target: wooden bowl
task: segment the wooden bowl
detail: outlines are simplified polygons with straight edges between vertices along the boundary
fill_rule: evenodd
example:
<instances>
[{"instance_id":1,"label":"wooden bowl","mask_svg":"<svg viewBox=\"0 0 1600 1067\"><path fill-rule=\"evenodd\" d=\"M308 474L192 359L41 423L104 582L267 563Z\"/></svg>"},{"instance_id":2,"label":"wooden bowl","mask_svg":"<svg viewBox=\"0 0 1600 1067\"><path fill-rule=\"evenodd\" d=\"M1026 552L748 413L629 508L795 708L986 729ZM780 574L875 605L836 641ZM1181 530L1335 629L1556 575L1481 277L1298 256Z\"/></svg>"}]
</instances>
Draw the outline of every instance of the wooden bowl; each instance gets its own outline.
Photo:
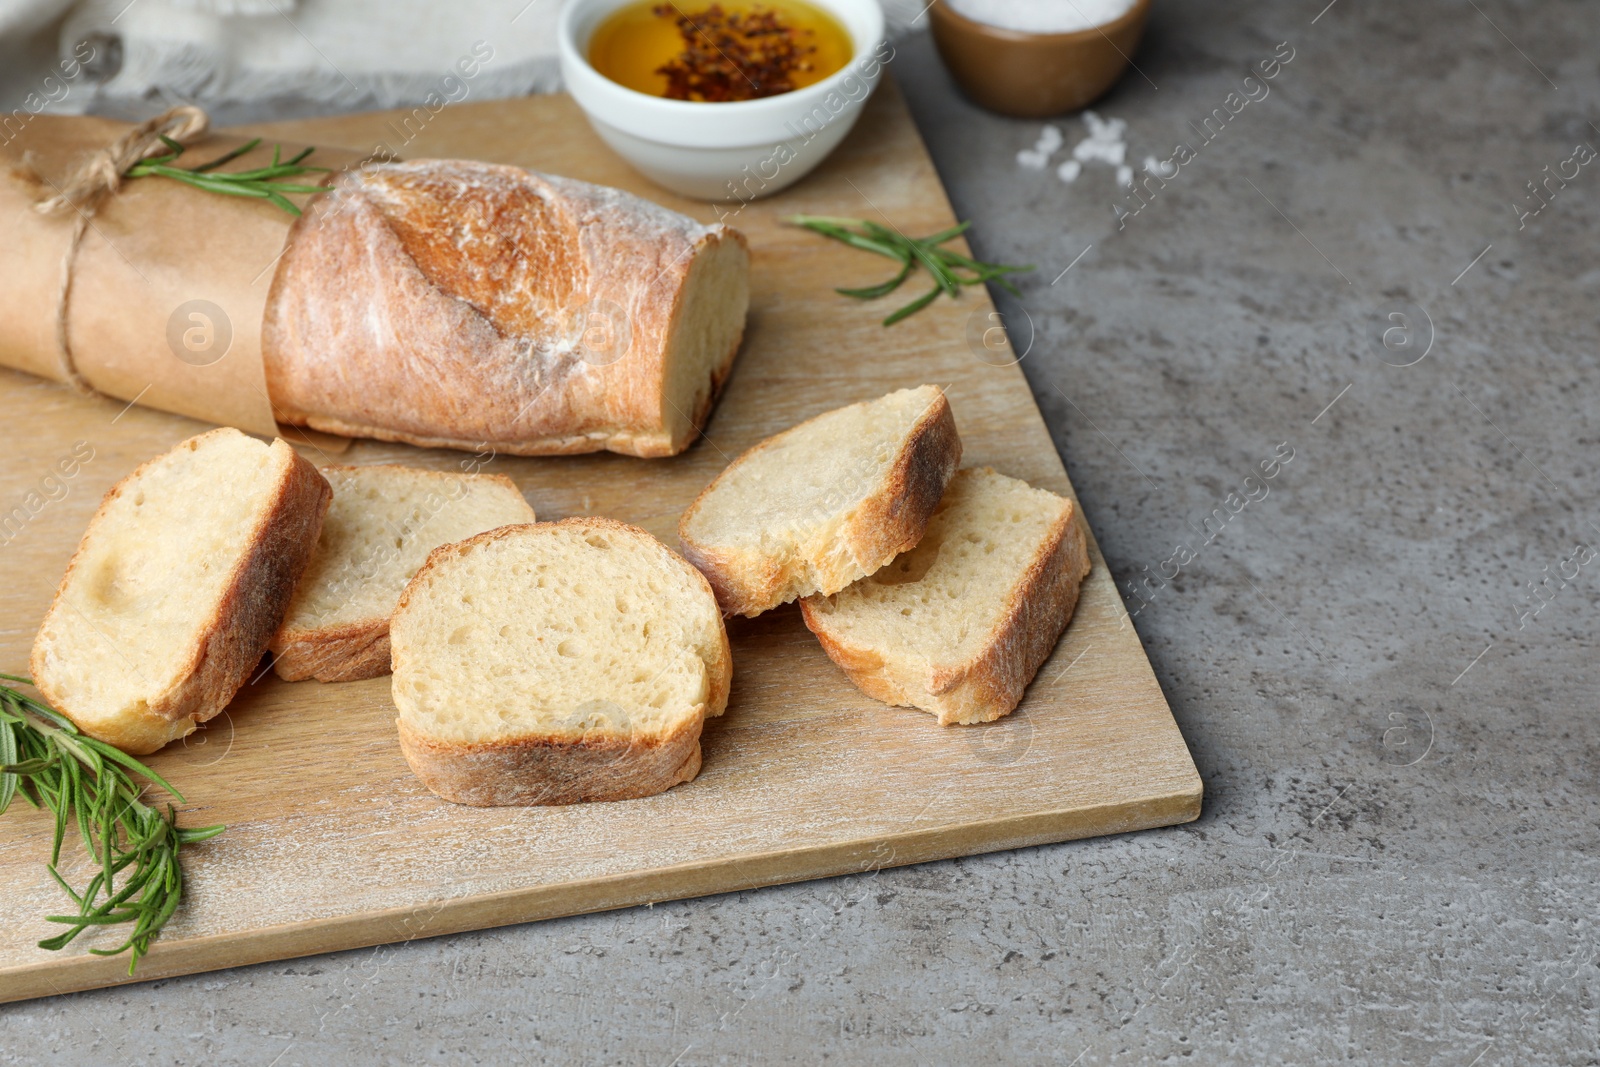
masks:
<instances>
[{"instance_id":1,"label":"wooden bowl","mask_svg":"<svg viewBox=\"0 0 1600 1067\"><path fill-rule=\"evenodd\" d=\"M1068 33L1025 33L979 23L954 12L943 0L936 0L931 9L931 27L936 46L956 81L973 101L995 112L1020 117L1043 117L1081 109L1108 91L1121 78L1141 38L1151 0L1137 0L1126 14L1104 26Z\"/></svg>"}]
</instances>

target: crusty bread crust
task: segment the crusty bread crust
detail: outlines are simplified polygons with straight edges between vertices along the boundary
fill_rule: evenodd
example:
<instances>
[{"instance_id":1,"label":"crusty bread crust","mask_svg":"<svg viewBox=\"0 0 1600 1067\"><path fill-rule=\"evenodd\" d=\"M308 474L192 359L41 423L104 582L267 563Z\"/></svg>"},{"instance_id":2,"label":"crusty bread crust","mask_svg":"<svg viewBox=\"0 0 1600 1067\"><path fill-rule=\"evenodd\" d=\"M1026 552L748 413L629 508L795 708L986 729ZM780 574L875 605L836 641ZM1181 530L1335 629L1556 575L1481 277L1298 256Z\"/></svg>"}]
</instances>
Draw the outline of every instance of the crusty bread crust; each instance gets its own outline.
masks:
<instances>
[{"instance_id":1,"label":"crusty bread crust","mask_svg":"<svg viewBox=\"0 0 1600 1067\"><path fill-rule=\"evenodd\" d=\"M274 657L273 670L282 680L291 682L312 679L325 683L364 680L390 674L391 656L389 637L390 615L382 615L334 626L290 628L287 623L276 632L269 645ZM466 475L402 467L417 476L435 475L442 479L475 478L501 482L520 497L522 492L511 479L503 475L481 473ZM349 465L329 465L326 469L357 469ZM397 468L403 465L388 464L375 466ZM533 517L533 509L529 506L528 515Z\"/></svg>"},{"instance_id":2,"label":"crusty bread crust","mask_svg":"<svg viewBox=\"0 0 1600 1067\"><path fill-rule=\"evenodd\" d=\"M698 716L668 738L647 742L623 737L596 742L579 742L533 737L507 742L465 745L440 742L413 732L402 720L398 725L401 749L413 771L433 793L451 802L473 806L552 805L633 799L654 795L696 777L701 765L700 735L704 719Z\"/></svg>"},{"instance_id":3,"label":"crusty bread crust","mask_svg":"<svg viewBox=\"0 0 1600 1067\"><path fill-rule=\"evenodd\" d=\"M707 225L616 190L496 164L419 160L366 167L336 176L327 195L295 223L269 294L262 334L268 391L280 421L334 433L414 444L520 455L567 454L606 450L644 457L676 455L694 441L727 377L741 342L746 291L738 294L739 326L687 395L672 396L668 348L684 321L693 277L700 262L725 254L739 260L741 286L749 268L744 235L722 224ZM598 309L600 324L627 333L627 352L586 357L575 339L585 337L591 309Z\"/></svg>"},{"instance_id":4,"label":"crusty bread crust","mask_svg":"<svg viewBox=\"0 0 1600 1067\"><path fill-rule=\"evenodd\" d=\"M850 644L830 628L828 616L820 607L821 597L802 599L801 608L805 624L818 638L826 653L865 694L891 705L916 707L936 714L940 725L992 722L1014 710L1035 674L1052 652L1074 613L1082 582L1090 568L1085 537L1070 499L1029 561L1003 615L991 631L978 654L965 662L940 666L917 663L895 655L894 650Z\"/></svg>"},{"instance_id":5,"label":"crusty bread crust","mask_svg":"<svg viewBox=\"0 0 1600 1067\"><path fill-rule=\"evenodd\" d=\"M942 393L918 420L891 465L881 490L868 495L821 555L777 558L754 551L744 551L697 542L689 532L690 520L722 479L734 474L741 465L783 435L767 438L740 455L701 492L679 520L678 533L685 556L708 577L725 615L754 616L797 597L814 594L830 595L876 570L919 541L961 459L962 445L949 403ZM783 432L788 433L810 424L825 413Z\"/></svg>"},{"instance_id":6,"label":"crusty bread crust","mask_svg":"<svg viewBox=\"0 0 1600 1067\"><path fill-rule=\"evenodd\" d=\"M271 641L274 672L285 681L315 680L326 683L370 679L390 673L389 616L382 616L343 625L310 629L280 630Z\"/></svg>"},{"instance_id":7,"label":"crusty bread crust","mask_svg":"<svg viewBox=\"0 0 1600 1067\"><path fill-rule=\"evenodd\" d=\"M145 707L126 719L87 726L76 717L70 702L54 687L40 640L35 642L29 662L34 680L50 704L80 725L86 733L134 755L151 754L221 712L250 677L287 610L296 583L307 566L331 498L331 487L317 470L279 438L270 447L288 453L289 463L276 495L251 535L249 552L237 562L220 603L172 687L149 697ZM143 472L162 456L140 466L108 491L79 544L45 619L66 608L64 598L89 538L113 501L137 482ZM235 431L223 427L195 439Z\"/></svg>"},{"instance_id":8,"label":"crusty bread crust","mask_svg":"<svg viewBox=\"0 0 1600 1067\"><path fill-rule=\"evenodd\" d=\"M642 738L621 733L579 740L535 733L491 743L458 743L426 737L396 718L401 750L411 768L430 790L447 801L474 806L549 805L632 799L653 795L695 778L701 766L700 736L705 719L724 713L732 686L732 655L725 628L719 625L720 645L714 662L707 665L710 673L706 700L679 729L664 737ZM573 517L554 522L502 527L434 550L402 595L394 615L403 614L413 591L421 588L436 565L465 548L516 534L532 526L566 526L612 529L656 541L649 532L618 520L596 517ZM667 552L710 597L713 591L703 575L669 548ZM397 670L408 652L396 647L392 653Z\"/></svg>"}]
</instances>

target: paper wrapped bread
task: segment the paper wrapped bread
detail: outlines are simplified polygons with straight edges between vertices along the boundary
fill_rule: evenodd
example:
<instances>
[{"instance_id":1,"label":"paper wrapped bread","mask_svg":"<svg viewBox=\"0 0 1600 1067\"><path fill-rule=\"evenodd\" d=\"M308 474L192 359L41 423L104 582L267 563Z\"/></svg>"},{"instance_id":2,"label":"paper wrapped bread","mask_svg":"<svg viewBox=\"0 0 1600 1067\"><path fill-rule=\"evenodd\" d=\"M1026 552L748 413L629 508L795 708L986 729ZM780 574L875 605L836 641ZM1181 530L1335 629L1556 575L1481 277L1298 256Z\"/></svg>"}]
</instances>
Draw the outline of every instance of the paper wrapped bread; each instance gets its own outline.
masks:
<instances>
[{"instance_id":1,"label":"paper wrapped bread","mask_svg":"<svg viewBox=\"0 0 1600 1067\"><path fill-rule=\"evenodd\" d=\"M662 457L685 449L707 417L742 339L748 299L748 251L743 235L722 224L706 225L621 191L505 166L446 160L376 163L339 149L318 149L309 162L331 167L328 193L295 197L305 212L299 219L263 200L222 196L164 178L128 179L87 209L41 216L33 205L64 185L91 152L128 127L93 119L39 119L0 151L0 209L13 237L0 250L0 303L0 363L119 398L268 434L284 424L387 440L526 455L604 451ZM243 143L238 137L198 139L179 164L191 168ZM263 145L221 168L224 172L264 166L273 146ZM218 351L185 352L188 337L219 337Z\"/></svg>"}]
</instances>

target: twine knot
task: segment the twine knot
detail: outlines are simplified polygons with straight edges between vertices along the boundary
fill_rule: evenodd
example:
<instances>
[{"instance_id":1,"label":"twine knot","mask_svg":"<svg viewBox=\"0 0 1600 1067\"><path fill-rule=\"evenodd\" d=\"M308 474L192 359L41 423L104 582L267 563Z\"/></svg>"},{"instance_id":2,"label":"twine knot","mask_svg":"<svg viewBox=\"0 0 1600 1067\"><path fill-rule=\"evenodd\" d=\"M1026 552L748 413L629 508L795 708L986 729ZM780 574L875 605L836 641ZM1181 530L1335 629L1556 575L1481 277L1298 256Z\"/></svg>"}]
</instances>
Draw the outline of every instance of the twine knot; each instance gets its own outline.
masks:
<instances>
[{"instance_id":1,"label":"twine knot","mask_svg":"<svg viewBox=\"0 0 1600 1067\"><path fill-rule=\"evenodd\" d=\"M203 110L191 105L180 105L134 127L106 147L95 152L72 172L56 190L56 194L35 204L35 210L43 214L55 214L70 210L91 214L102 200L119 189L125 173L138 162L171 150L163 137L187 146L201 140L209 130L209 118Z\"/></svg>"}]
</instances>

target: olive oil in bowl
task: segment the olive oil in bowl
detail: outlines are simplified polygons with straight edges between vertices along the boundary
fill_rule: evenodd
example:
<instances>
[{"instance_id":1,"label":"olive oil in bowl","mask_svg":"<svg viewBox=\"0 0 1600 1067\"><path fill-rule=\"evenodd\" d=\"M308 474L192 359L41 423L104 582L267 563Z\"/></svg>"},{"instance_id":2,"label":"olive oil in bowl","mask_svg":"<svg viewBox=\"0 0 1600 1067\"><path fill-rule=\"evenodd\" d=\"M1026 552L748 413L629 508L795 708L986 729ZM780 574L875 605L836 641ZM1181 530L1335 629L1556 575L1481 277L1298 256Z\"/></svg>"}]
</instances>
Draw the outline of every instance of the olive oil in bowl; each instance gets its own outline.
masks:
<instances>
[{"instance_id":1,"label":"olive oil in bowl","mask_svg":"<svg viewBox=\"0 0 1600 1067\"><path fill-rule=\"evenodd\" d=\"M767 0L761 3L661 3L656 0L641 0L618 9L595 29L588 46L588 61L603 76L625 87L649 95L696 102L726 103L776 96L817 83L842 69L852 57L853 44L848 32L831 14L804 0Z\"/></svg>"}]
</instances>

